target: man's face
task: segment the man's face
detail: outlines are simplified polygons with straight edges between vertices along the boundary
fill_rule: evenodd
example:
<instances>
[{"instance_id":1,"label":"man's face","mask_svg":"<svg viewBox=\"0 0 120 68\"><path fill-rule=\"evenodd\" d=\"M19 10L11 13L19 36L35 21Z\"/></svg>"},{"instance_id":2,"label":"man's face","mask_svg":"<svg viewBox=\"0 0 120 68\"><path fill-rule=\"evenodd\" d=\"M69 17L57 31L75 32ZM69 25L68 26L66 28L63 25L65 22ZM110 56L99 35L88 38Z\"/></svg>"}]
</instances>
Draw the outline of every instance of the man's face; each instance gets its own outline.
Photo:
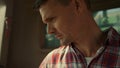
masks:
<instances>
[{"instance_id":1,"label":"man's face","mask_svg":"<svg viewBox=\"0 0 120 68\"><path fill-rule=\"evenodd\" d=\"M73 42L75 35L77 35L76 30L77 32L77 27L78 23L77 25L76 22L78 18L77 19L77 15L74 10L74 8L70 5L66 6L60 5L62 4L57 3L53 0L48 0L48 2L46 4L42 5L40 9L40 13L42 17L43 22L46 24L47 24L47 30L48 34L54 34L56 38L58 38L60 40L61 44L65 45L70 43Z\"/></svg>"}]
</instances>

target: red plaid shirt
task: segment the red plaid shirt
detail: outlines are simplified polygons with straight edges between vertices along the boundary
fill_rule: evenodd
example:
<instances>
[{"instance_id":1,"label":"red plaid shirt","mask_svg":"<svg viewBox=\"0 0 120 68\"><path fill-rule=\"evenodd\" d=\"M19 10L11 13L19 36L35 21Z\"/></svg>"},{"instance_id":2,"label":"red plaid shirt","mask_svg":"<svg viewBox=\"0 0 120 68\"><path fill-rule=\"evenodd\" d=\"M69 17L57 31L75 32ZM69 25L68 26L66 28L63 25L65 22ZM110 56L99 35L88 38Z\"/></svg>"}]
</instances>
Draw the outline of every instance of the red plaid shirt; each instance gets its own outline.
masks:
<instances>
[{"instance_id":1,"label":"red plaid shirt","mask_svg":"<svg viewBox=\"0 0 120 68\"><path fill-rule=\"evenodd\" d=\"M110 29L107 34L108 34L107 37L106 41L104 43L104 47L101 51L100 49L100 52L95 55L89 64L88 66L86 60L85 58L83 54L82 56L82 53L74 46L70 45L66 46L62 46L54 50L48 54L41 64L39 68L120 68L120 35L112 28L110 28Z\"/></svg>"}]
</instances>

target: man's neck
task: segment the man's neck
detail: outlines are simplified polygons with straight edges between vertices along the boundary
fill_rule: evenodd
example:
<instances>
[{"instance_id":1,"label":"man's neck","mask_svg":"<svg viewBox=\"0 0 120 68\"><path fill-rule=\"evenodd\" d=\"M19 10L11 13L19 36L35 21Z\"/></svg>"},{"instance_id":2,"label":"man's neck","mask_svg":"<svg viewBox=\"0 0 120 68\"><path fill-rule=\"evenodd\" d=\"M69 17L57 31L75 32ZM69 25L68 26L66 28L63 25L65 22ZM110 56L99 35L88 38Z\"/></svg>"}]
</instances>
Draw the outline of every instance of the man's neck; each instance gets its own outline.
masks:
<instances>
[{"instance_id":1,"label":"man's neck","mask_svg":"<svg viewBox=\"0 0 120 68\"><path fill-rule=\"evenodd\" d=\"M77 44L74 45L82 52L85 57L92 57L96 54L97 50L102 46L97 44L95 45L96 44L90 45L82 44L78 46Z\"/></svg>"},{"instance_id":2,"label":"man's neck","mask_svg":"<svg viewBox=\"0 0 120 68\"><path fill-rule=\"evenodd\" d=\"M105 37L103 36L106 36L102 34L104 33L100 31L98 34L92 36L88 36L81 40L79 40L75 43L73 44L85 55L83 56L90 57L91 57L95 55L98 49L102 46L102 42L104 41ZM92 35L92 34L91 33L91 35Z\"/></svg>"}]
</instances>

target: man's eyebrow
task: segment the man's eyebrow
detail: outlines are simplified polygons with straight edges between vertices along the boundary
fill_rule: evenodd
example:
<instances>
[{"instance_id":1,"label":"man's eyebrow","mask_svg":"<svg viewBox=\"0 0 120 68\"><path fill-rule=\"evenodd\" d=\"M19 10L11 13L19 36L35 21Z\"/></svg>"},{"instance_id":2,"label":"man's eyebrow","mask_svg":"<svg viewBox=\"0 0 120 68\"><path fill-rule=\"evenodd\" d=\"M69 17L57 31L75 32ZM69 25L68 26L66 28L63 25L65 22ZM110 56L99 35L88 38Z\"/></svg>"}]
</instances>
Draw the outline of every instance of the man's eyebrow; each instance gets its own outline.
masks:
<instances>
[{"instance_id":1,"label":"man's eyebrow","mask_svg":"<svg viewBox=\"0 0 120 68\"><path fill-rule=\"evenodd\" d=\"M54 17L49 17L45 18L45 20L43 21L48 22L50 22L56 17L52 16Z\"/></svg>"}]
</instances>

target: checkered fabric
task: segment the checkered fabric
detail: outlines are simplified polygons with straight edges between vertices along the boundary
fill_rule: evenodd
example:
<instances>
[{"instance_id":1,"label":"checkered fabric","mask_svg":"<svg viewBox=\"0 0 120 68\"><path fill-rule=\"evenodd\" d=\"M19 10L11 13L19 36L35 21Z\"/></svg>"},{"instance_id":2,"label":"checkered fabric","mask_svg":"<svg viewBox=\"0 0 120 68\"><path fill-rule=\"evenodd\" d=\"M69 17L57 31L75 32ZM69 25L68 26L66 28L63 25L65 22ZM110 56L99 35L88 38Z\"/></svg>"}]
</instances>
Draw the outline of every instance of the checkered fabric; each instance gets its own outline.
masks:
<instances>
[{"instance_id":1,"label":"checkered fabric","mask_svg":"<svg viewBox=\"0 0 120 68\"><path fill-rule=\"evenodd\" d=\"M106 32L108 32L107 35L107 37L104 43L104 48L97 53L93 58L89 64L88 66L87 63L85 59L85 57L76 47L72 45L62 46L56 49L49 53L40 65L39 68L120 68L120 35L112 28L111 28Z\"/></svg>"}]
</instances>

